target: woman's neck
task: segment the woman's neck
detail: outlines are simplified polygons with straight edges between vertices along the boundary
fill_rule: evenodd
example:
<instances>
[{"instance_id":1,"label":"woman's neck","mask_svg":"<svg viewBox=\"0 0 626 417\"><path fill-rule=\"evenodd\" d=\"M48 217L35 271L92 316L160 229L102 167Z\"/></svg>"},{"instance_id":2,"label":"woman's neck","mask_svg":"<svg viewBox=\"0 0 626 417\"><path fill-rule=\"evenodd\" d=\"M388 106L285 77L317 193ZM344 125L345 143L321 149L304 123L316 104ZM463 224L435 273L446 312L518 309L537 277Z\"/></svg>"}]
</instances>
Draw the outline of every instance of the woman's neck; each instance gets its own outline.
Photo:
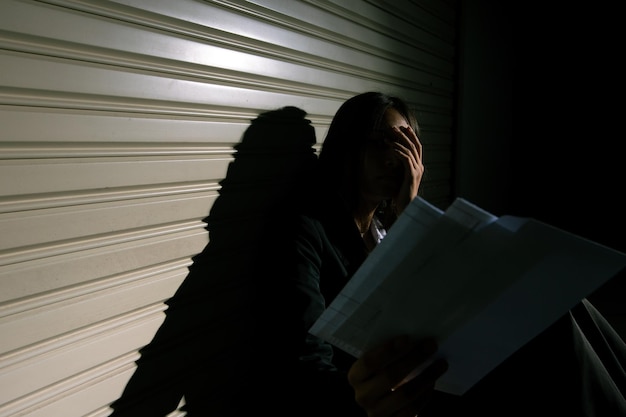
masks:
<instances>
[{"instance_id":1,"label":"woman's neck","mask_svg":"<svg viewBox=\"0 0 626 417\"><path fill-rule=\"evenodd\" d=\"M356 217L354 218L356 226L357 226L362 237L368 230L369 230L373 215L372 216L366 217Z\"/></svg>"},{"instance_id":2,"label":"woman's neck","mask_svg":"<svg viewBox=\"0 0 626 417\"><path fill-rule=\"evenodd\" d=\"M372 201L362 201L358 203L353 211L353 217L358 228L362 236L369 230L372 220L377 209L379 203Z\"/></svg>"}]
</instances>

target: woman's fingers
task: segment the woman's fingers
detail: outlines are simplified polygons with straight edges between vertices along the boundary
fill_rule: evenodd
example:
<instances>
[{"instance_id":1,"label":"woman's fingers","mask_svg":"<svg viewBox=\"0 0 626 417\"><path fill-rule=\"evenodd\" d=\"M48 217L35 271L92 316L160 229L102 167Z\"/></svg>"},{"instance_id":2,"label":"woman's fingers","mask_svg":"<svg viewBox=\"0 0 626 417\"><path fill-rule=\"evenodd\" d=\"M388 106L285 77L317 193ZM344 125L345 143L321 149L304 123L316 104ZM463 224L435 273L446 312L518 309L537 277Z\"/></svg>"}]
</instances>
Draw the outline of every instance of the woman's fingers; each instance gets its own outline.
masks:
<instances>
[{"instance_id":1,"label":"woman's fingers","mask_svg":"<svg viewBox=\"0 0 626 417\"><path fill-rule=\"evenodd\" d=\"M351 383L356 383L370 378L388 367L390 363L407 354L415 348L416 344L410 337L403 335L389 340L375 348L363 353L351 368L348 374L348 378Z\"/></svg>"},{"instance_id":2,"label":"woman's fingers","mask_svg":"<svg viewBox=\"0 0 626 417\"><path fill-rule=\"evenodd\" d=\"M402 416L413 417L422 409L431 397L433 393L436 380L447 370L447 362L442 359L437 359L409 381L395 389L388 395L380 400L371 414L383 416L392 416L397 417Z\"/></svg>"},{"instance_id":3,"label":"woman's fingers","mask_svg":"<svg viewBox=\"0 0 626 417\"><path fill-rule=\"evenodd\" d=\"M410 173L411 179L419 181L424 171L422 156L422 146L420 140L409 126L400 128L394 127L393 131L396 138L392 145L404 161L405 165L408 170L407 173Z\"/></svg>"},{"instance_id":4,"label":"woman's fingers","mask_svg":"<svg viewBox=\"0 0 626 417\"><path fill-rule=\"evenodd\" d=\"M401 213L411 200L417 196L423 175L425 170L422 159L422 145L414 131L407 125L402 127L394 127L391 129L395 139L391 145L397 153L398 157L404 166L404 179L396 197L394 199L396 206L397 214Z\"/></svg>"},{"instance_id":5,"label":"woman's fingers","mask_svg":"<svg viewBox=\"0 0 626 417\"><path fill-rule=\"evenodd\" d=\"M431 360L432 356L437 351L437 346L434 340L429 339L418 342L414 342L405 336L392 339L376 348L364 353L353 365L348 374L348 379L355 392L355 400L371 416L414 416L424 405L434 390L435 381L447 370L447 361L440 359Z\"/></svg>"},{"instance_id":6,"label":"woman's fingers","mask_svg":"<svg viewBox=\"0 0 626 417\"><path fill-rule=\"evenodd\" d=\"M413 157L417 162L421 163L423 158L422 152L423 148L421 142L413 130L408 126L402 126L400 127L394 127L392 130L394 135L396 139L394 143L400 146L409 153L406 154Z\"/></svg>"},{"instance_id":7,"label":"woman's fingers","mask_svg":"<svg viewBox=\"0 0 626 417\"><path fill-rule=\"evenodd\" d=\"M399 386L410 376L411 372L425 363L437 351L437 343L431 339L425 339L419 342L412 341L408 336L401 336L392 339L378 347L366 352L353 364L348 373L348 380L355 390L358 401L376 401L383 396L387 395Z\"/></svg>"}]
</instances>

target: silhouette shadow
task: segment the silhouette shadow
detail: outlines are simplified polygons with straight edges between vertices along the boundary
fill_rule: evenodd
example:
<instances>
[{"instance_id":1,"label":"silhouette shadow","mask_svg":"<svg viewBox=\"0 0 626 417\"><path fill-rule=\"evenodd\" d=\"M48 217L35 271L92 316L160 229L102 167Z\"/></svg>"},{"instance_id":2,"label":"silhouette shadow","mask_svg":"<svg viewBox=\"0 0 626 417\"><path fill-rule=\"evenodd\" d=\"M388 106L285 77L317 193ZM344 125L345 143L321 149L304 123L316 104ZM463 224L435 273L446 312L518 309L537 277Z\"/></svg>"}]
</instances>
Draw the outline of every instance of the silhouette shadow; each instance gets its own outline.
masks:
<instances>
[{"instance_id":1,"label":"silhouette shadow","mask_svg":"<svg viewBox=\"0 0 626 417\"><path fill-rule=\"evenodd\" d=\"M120 398L111 405L113 412L109 417L149 417L166 416L176 410L183 396L185 401L183 409L189 417L237 415L235 404L245 400L245 394L229 388L239 386L238 375L243 375L253 362L254 340L249 328L253 309L256 285L262 278L255 275L254 267L257 245L262 244L262 233L272 213L288 203L290 190L309 175L317 158L313 146L316 141L314 130L304 111L296 107L289 106L259 114L251 123L236 148L236 153L222 182L219 195L206 218L209 241L203 251L194 257L187 276L174 295L167 302L166 318L150 343L141 349L136 369Z\"/></svg>"}]
</instances>

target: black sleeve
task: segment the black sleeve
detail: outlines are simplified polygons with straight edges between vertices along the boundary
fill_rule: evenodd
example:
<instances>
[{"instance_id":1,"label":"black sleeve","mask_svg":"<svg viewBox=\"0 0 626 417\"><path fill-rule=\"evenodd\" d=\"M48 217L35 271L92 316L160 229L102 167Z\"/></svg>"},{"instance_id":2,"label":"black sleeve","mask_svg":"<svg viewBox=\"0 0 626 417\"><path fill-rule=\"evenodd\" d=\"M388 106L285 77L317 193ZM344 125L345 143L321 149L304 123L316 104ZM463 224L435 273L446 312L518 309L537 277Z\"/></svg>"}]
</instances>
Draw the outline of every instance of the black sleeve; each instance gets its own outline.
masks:
<instances>
[{"instance_id":1,"label":"black sleeve","mask_svg":"<svg viewBox=\"0 0 626 417\"><path fill-rule=\"evenodd\" d=\"M363 411L354 403L354 393L347 380L346 371L337 369L333 363L333 349L330 344L307 332L325 308L325 300L320 288L321 273L325 268L324 262L335 262L327 256L332 252L321 225L314 219L304 216L296 216L290 220L287 227L274 227L267 238L263 258L262 263L268 272L264 279L266 292L260 307L261 316L265 317L264 330L259 333L260 344L265 345L264 356L267 364L271 364L271 370L281 383L280 391L271 393L277 402L273 404L272 415L364 417ZM289 397L291 401L282 401L282 397Z\"/></svg>"}]
</instances>

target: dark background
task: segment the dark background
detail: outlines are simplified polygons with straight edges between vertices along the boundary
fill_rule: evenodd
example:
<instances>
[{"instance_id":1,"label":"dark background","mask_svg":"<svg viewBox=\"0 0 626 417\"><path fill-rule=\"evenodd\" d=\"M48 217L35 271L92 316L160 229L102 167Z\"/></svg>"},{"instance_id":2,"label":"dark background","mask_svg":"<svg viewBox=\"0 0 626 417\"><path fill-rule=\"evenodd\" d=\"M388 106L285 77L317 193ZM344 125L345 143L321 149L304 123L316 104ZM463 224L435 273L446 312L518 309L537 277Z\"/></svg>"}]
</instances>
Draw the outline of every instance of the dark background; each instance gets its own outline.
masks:
<instances>
[{"instance_id":1,"label":"dark background","mask_svg":"<svg viewBox=\"0 0 626 417\"><path fill-rule=\"evenodd\" d=\"M593 9L588 5L560 7L540 2L497 2L481 0L462 2L460 44L457 121L453 194L467 199L497 215L509 214L532 217L619 251L626 252L626 205L624 195L626 174L624 161L621 93L622 77L619 60L618 11L614 8ZM622 301L626 288L622 274L594 297L602 311L624 329L626 310Z\"/></svg>"}]
</instances>

